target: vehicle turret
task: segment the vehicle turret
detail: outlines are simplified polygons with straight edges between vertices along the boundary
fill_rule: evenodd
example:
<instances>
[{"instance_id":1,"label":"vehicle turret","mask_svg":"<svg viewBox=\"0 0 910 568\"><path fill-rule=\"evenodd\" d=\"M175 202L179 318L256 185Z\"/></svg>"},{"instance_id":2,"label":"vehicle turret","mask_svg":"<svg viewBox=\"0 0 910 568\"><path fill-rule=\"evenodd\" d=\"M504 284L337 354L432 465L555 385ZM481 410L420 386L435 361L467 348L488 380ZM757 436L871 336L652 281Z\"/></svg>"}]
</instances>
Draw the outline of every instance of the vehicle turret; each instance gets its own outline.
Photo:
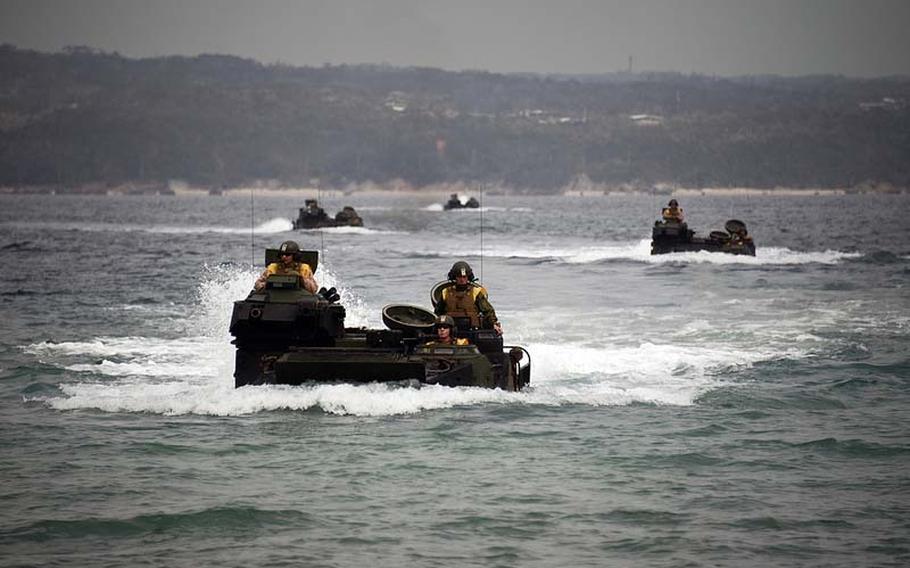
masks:
<instances>
[{"instance_id":1,"label":"vehicle turret","mask_svg":"<svg viewBox=\"0 0 910 568\"><path fill-rule=\"evenodd\" d=\"M329 346L344 335L345 308L330 301L332 294L313 294L302 287L297 276L274 274L269 276L263 289L258 291L254 290L243 300L235 302L229 330L235 337L234 343L240 347L280 349L293 344ZM308 263L314 271L317 264L318 253L314 251L297 251L295 255L295 261ZM266 264L276 261L279 250L269 249L266 253Z\"/></svg>"}]
</instances>

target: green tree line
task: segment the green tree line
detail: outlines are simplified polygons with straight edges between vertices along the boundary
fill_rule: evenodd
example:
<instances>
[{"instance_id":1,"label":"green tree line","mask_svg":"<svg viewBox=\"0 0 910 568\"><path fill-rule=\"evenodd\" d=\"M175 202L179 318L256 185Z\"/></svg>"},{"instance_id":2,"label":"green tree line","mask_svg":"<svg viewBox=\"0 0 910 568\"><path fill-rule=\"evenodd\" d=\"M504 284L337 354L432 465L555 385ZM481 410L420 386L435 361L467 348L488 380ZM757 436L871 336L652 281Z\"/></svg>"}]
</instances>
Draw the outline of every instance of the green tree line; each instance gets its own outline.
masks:
<instances>
[{"instance_id":1,"label":"green tree line","mask_svg":"<svg viewBox=\"0 0 910 568\"><path fill-rule=\"evenodd\" d=\"M585 76L509 74L367 65L350 66L294 67L219 55L132 59L79 46L56 53L43 53L2 45L0 51L0 186L51 185L65 188L94 183L161 182L177 179L196 185L222 187L270 178L297 185L316 179L326 185L402 179L416 186L445 182L487 182L507 185L524 191L551 192L583 174L595 182L609 184L776 187L848 187L871 182L910 187L910 77L859 79L836 76L786 77L769 76L714 77L668 73L617 73Z\"/></svg>"}]
</instances>

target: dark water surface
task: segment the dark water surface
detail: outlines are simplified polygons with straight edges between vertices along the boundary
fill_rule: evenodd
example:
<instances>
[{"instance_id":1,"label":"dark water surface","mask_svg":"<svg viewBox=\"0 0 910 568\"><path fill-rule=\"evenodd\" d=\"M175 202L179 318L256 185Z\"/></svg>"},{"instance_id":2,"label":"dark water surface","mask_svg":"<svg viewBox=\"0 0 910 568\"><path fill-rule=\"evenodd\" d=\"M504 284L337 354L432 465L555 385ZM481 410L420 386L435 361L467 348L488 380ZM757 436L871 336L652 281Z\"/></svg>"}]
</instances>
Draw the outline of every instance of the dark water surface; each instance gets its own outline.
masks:
<instances>
[{"instance_id":1,"label":"dark water surface","mask_svg":"<svg viewBox=\"0 0 910 568\"><path fill-rule=\"evenodd\" d=\"M485 196L483 211L442 212L439 197L356 196L323 200L331 213L350 203L362 214L367 228L293 233L289 225L303 199L250 197L155 197L0 196L0 475L0 566L174 566L906 566L910 561L910 292L910 196L689 197L682 200L691 226L704 234L734 217L746 221L758 245L756 258L690 253L650 257L648 229L665 198L639 196L583 198ZM244 296L261 266L263 249L291 237L321 252L320 284L339 287L350 325L381 327L380 308L390 302L429 306L429 289L459 257L469 260L488 287L509 341L527 346L533 359L532 388L520 393L467 389L332 385L232 388L233 350L227 330L232 302Z\"/></svg>"}]
</instances>

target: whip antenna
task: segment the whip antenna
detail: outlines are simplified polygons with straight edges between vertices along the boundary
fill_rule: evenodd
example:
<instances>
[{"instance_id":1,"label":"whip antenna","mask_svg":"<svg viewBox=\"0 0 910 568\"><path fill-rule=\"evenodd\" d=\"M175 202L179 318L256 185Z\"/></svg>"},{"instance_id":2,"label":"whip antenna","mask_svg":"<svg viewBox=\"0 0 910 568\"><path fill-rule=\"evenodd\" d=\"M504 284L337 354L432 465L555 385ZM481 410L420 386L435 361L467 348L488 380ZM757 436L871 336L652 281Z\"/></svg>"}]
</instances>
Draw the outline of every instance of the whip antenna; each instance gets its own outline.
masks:
<instances>
[{"instance_id":1,"label":"whip antenna","mask_svg":"<svg viewBox=\"0 0 910 568\"><path fill-rule=\"evenodd\" d=\"M250 188L250 205L251 217L250 215L251 223L251 269L255 269L255 260L254 227L254 193L252 185Z\"/></svg>"},{"instance_id":2,"label":"whip antenna","mask_svg":"<svg viewBox=\"0 0 910 568\"><path fill-rule=\"evenodd\" d=\"M484 218L483 191L484 184L482 182L479 187L480 187L480 277L482 283L483 281L483 240Z\"/></svg>"},{"instance_id":3,"label":"whip antenna","mask_svg":"<svg viewBox=\"0 0 910 568\"><path fill-rule=\"evenodd\" d=\"M325 255L324 236L325 234L324 227L317 225L319 231L320 239L320 264L324 263L325 259ZM321 185L317 185L317 208L322 206L318 205L322 200Z\"/></svg>"}]
</instances>

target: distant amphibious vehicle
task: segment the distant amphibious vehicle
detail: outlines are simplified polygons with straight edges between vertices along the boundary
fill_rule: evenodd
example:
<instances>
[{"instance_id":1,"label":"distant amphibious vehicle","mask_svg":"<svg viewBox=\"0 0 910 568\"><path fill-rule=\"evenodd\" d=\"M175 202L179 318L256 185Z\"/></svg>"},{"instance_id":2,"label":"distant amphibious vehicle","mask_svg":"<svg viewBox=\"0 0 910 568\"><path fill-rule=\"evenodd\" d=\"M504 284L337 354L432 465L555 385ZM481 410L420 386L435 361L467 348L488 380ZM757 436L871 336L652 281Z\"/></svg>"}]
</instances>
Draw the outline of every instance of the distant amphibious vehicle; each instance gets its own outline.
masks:
<instances>
[{"instance_id":1,"label":"distant amphibious vehicle","mask_svg":"<svg viewBox=\"0 0 910 568\"><path fill-rule=\"evenodd\" d=\"M677 252L704 251L755 256L755 245L743 222L732 218L725 223L725 231L711 231L707 238L694 236L696 231L689 229L686 223L669 220L656 221L652 230L651 253L653 255Z\"/></svg>"},{"instance_id":2,"label":"distant amphibious vehicle","mask_svg":"<svg viewBox=\"0 0 910 568\"><path fill-rule=\"evenodd\" d=\"M293 221L293 229L298 230L345 226L363 227L363 221L352 206L346 206L336 214L334 218L329 217L323 208L319 206L317 200L308 198L305 202L305 207L299 209L298 215L297 219Z\"/></svg>"},{"instance_id":3,"label":"distant amphibious vehicle","mask_svg":"<svg viewBox=\"0 0 910 568\"><path fill-rule=\"evenodd\" d=\"M252 291L246 299L235 302L230 327L236 348L235 371L235 386L274 384L396 382L495 388L516 392L530 383L530 354L521 346L503 346L503 338L491 330L472 330L460 335L470 340L468 345L442 344L434 341L435 314L420 307L401 304L386 305L381 316L388 329L345 328L345 308L338 303L338 294L332 289L313 294L304 289L294 275L270 275L261 291ZM309 265L315 271L319 254L314 251L300 251L296 259ZM267 249L266 265L278 259L277 249Z\"/></svg>"},{"instance_id":4,"label":"distant amphibious vehicle","mask_svg":"<svg viewBox=\"0 0 910 568\"><path fill-rule=\"evenodd\" d=\"M475 197L470 197L466 202L462 202L458 194L451 194L449 199L443 206L444 210L462 209L471 208L479 208L480 205L478 201Z\"/></svg>"}]
</instances>

